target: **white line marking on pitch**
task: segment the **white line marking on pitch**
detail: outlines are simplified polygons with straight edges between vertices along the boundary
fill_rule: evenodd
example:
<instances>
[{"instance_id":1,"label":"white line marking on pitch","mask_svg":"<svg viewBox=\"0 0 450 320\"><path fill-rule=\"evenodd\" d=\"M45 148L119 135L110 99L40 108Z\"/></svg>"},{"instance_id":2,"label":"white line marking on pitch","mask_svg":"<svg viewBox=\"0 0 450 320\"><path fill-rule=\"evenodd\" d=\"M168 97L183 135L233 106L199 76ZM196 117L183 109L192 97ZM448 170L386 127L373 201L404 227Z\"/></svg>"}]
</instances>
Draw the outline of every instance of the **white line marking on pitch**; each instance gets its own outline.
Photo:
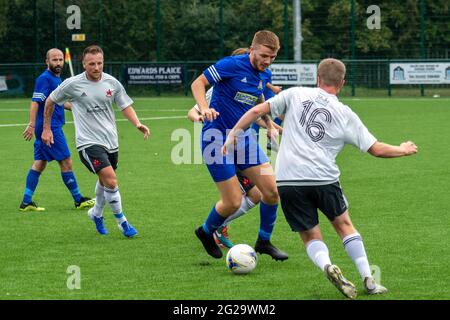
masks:
<instances>
[{"instance_id":1,"label":"white line marking on pitch","mask_svg":"<svg viewBox=\"0 0 450 320\"><path fill-rule=\"evenodd\" d=\"M141 121L152 120L157 120L176 119L184 119L188 117L186 116L173 116L169 117L152 117L140 118ZM20 124L0 124L0 128L3 127L10 127L25 126L29 124L27 123L24 123ZM117 122L129 121L127 119L116 119L116 123ZM73 124L73 121L69 121L65 123L68 124Z\"/></svg>"},{"instance_id":2,"label":"white line marking on pitch","mask_svg":"<svg viewBox=\"0 0 450 320\"><path fill-rule=\"evenodd\" d=\"M155 110L149 109L135 109L136 112L186 112L190 110L188 109L159 109ZM25 108L18 109L20 108L15 109L9 108L0 108L0 112L29 112L29 109L23 109ZM115 110L115 112L122 112L119 110Z\"/></svg>"}]
</instances>

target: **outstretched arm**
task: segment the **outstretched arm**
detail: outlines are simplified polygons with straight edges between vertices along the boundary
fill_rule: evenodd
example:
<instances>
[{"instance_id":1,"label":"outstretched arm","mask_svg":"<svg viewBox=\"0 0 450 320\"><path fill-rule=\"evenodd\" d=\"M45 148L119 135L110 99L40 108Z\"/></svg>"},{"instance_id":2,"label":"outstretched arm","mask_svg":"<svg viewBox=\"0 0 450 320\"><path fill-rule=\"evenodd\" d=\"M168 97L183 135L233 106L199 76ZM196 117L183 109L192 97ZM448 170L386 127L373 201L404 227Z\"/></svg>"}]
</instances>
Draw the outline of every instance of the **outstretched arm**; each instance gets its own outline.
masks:
<instances>
[{"instance_id":1,"label":"outstretched arm","mask_svg":"<svg viewBox=\"0 0 450 320\"><path fill-rule=\"evenodd\" d=\"M274 93L277 94L282 91L282 87L281 86L277 86L273 85L272 84L268 82L267 84L266 82L266 87Z\"/></svg>"},{"instance_id":2,"label":"outstretched arm","mask_svg":"<svg viewBox=\"0 0 450 320\"><path fill-rule=\"evenodd\" d=\"M376 141L369 149L367 152L376 157L387 158L392 158L406 156L414 154L418 152L418 148L413 142L409 141L401 143L399 146L396 146Z\"/></svg>"},{"instance_id":3,"label":"outstretched arm","mask_svg":"<svg viewBox=\"0 0 450 320\"><path fill-rule=\"evenodd\" d=\"M150 135L150 131L148 127L140 123L140 122L135 111L132 106L129 106L122 110L124 117L128 119L136 128L144 134L144 139L146 140L148 139Z\"/></svg>"},{"instance_id":4,"label":"outstretched arm","mask_svg":"<svg viewBox=\"0 0 450 320\"><path fill-rule=\"evenodd\" d=\"M270 112L270 106L266 101L257 105L245 113L229 133L227 138L222 149L222 154L227 154L227 146L233 143L237 132L241 131L249 127L251 123L255 122L258 118L267 114Z\"/></svg>"},{"instance_id":5,"label":"outstretched arm","mask_svg":"<svg viewBox=\"0 0 450 320\"><path fill-rule=\"evenodd\" d=\"M42 140L46 145L50 147L54 143L53 136L51 129L51 121L54 110L55 104L49 96L46 100L45 104L44 113L44 119L42 137L41 135Z\"/></svg>"},{"instance_id":6,"label":"outstretched arm","mask_svg":"<svg viewBox=\"0 0 450 320\"><path fill-rule=\"evenodd\" d=\"M37 112L38 112L38 108L39 104L36 102L32 101L30 105L29 122L23 133L23 136L26 141L30 141L32 138L34 134L35 125Z\"/></svg>"}]
</instances>

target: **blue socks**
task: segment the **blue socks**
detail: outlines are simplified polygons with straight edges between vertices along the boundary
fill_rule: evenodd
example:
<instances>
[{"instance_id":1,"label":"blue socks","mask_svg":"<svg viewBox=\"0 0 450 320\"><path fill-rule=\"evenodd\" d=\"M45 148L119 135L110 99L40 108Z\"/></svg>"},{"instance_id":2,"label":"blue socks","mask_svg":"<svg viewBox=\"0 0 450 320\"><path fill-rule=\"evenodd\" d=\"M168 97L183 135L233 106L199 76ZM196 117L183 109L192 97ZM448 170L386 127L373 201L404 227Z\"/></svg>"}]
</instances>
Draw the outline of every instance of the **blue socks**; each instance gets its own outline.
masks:
<instances>
[{"instance_id":1,"label":"blue socks","mask_svg":"<svg viewBox=\"0 0 450 320\"><path fill-rule=\"evenodd\" d=\"M272 205L268 205L260 201L260 227L258 235L260 239L265 240L270 240L274 227L276 219L278 204ZM205 233L211 236L216 229L223 224L226 219L218 214L214 206L211 210L207 219L202 226Z\"/></svg>"},{"instance_id":2,"label":"blue socks","mask_svg":"<svg viewBox=\"0 0 450 320\"><path fill-rule=\"evenodd\" d=\"M32 202L32 197L37 186L39 179L41 173L32 169L30 169L27 176L26 181L26 186L23 198L23 203L28 204Z\"/></svg>"},{"instance_id":3,"label":"blue socks","mask_svg":"<svg viewBox=\"0 0 450 320\"><path fill-rule=\"evenodd\" d=\"M68 172L61 172L61 176L66 186L69 190L75 202L78 203L80 202L82 196L79 190L77 182L75 177L72 171Z\"/></svg>"},{"instance_id":4,"label":"blue socks","mask_svg":"<svg viewBox=\"0 0 450 320\"><path fill-rule=\"evenodd\" d=\"M272 234L276 219L276 214L278 206L278 204L272 205L268 205L264 203L261 200L260 205L260 227L258 235L260 239L265 240L270 240Z\"/></svg>"},{"instance_id":5,"label":"blue socks","mask_svg":"<svg viewBox=\"0 0 450 320\"><path fill-rule=\"evenodd\" d=\"M23 202L27 204L32 203L32 198L38 183L41 173L32 169L30 169L27 176L26 181L26 186L23 198ZM80 193L76 179L73 172L61 172L61 176L66 186L70 191L75 202L79 203L82 197L81 193Z\"/></svg>"},{"instance_id":6,"label":"blue socks","mask_svg":"<svg viewBox=\"0 0 450 320\"><path fill-rule=\"evenodd\" d=\"M215 204L210 212L208 217L204 224L201 226L207 235L211 236L217 228L222 225L226 218L223 217L219 215L215 208Z\"/></svg>"}]
</instances>

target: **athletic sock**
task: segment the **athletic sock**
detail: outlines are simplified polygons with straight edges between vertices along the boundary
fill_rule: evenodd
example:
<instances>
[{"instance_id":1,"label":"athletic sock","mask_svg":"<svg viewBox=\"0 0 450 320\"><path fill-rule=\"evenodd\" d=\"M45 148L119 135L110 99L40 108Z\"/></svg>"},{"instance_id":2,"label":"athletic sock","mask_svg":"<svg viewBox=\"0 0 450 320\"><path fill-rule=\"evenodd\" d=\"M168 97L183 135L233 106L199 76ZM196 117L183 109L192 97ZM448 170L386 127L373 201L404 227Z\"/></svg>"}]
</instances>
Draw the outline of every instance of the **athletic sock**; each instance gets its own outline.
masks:
<instances>
[{"instance_id":1,"label":"athletic sock","mask_svg":"<svg viewBox=\"0 0 450 320\"><path fill-rule=\"evenodd\" d=\"M103 210L106 202L105 197L105 190L104 188L100 183L98 179L96 184L95 191L95 204L93 208L92 212L95 216L100 217L103 215Z\"/></svg>"},{"instance_id":2,"label":"athletic sock","mask_svg":"<svg viewBox=\"0 0 450 320\"><path fill-rule=\"evenodd\" d=\"M117 186L113 189L108 188L104 185L104 190L105 200L108 202L119 225L125 221L127 221L127 220L122 210L121 197L119 190Z\"/></svg>"},{"instance_id":3,"label":"athletic sock","mask_svg":"<svg viewBox=\"0 0 450 320\"><path fill-rule=\"evenodd\" d=\"M327 264L331 265L328 248L324 242L320 240L311 240L307 245L306 250L309 257L315 265L321 269L323 272Z\"/></svg>"},{"instance_id":4,"label":"athletic sock","mask_svg":"<svg viewBox=\"0 0 450 320\"><path fill-rule=\"evenodd\" d=\"M343 244L346 251L349 256L353 261L357 268L363 280L367 277L372 277L370 267L361 236L357 233L354 233L345 237L343 240Z\"/></svg>"},{"instance_id":5,"label":"athletic sock","mask_svg":"<svg viewBox=\"0 0 450 320\"><path fill-rule=\"evenodd\" d=\"M79 190L77 182L75 177L72 171L68 171L70 172L61 172L61 176L63 180L64 183L71 193L71 194L73 198L76 203L80 203L82 196Z\"/></svg>"},{"instance_id":6,"label":"athletic sock","mask_svg":"<svg viewBox=\"0 0 450 320\"><path fill-rule=\"evenodd\" d=\"M28 204L32 202L32 198L38 183L39 179L41 173L32 169L30 169L27 175L26 180L26 186L23 197L23 203Z\"/></svg>"},{"instance_id":7,"label":"athletic sock","mask_svg":"<svg viewBox=\"0 0 450 320\"><path fill-rule=\"evenodd\" d=\"M243 195L242 197L241 204L240 208L234 213L228 217L226 219L222 225L223 226L227 226L232 220L236 219L241 216L248 212L249 210L255 206L255 205L247 196Z\"/></svg>"},{"instance_id":8,"label":"athletic sock","mask_svg":"<svg viewBox=\"0 0 450 320\"><path fill-rule=\"evenodd\" d=\"M274 227L276 219L276 214L278 206L278 204L272 205L268 205L264 203L261 200L260 205L260 227L258 235L261 240L270 240Z\"/></svg>"},{"instance_id":9,"label":"athletic sock","mask_svg":"<svg viewBox=\"0 0 450 320\"><path fill-rule=\"evenodd\" d=\"M105 186L103 187L104 191L105 199L108 203L110 207L112 210L113 214L118 214L122 213L121 195L120 194L118 186L112 189Z\"/></svg>"},{"instance_id":10,"label":"athletic sock","mask_svg":"<svg viewBox=\"0 0 450 320\"><path fill-rule=\"evenodd\" d=\"M118 224L121 225L124 221L128 221L127 220L124 214L122 213L124 212L122 212L118 214L114 214L115 217Z\"/></svg>"},{"instance_id":11,"label":"athletic sock","mask_svg":"<svg viewBox=\"0 0 450 320\"><path fill-rule=\"evenodd\" d=\"M202 226L204 232L210 236L216 231L218 227L222 225L225 220L225 218L219 215L214 205L209 214L205 222Z\"/></svg>"}]
</instances>

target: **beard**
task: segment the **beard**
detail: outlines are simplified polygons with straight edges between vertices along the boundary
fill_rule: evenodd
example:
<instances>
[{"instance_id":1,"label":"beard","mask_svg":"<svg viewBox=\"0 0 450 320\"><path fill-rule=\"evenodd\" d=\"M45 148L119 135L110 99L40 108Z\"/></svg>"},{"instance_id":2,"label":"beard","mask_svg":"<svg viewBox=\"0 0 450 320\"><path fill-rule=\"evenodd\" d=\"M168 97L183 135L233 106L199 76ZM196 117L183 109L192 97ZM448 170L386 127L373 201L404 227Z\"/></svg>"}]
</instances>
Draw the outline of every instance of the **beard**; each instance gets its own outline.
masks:
<instances>
[{"instance_id":1,"label":"beard","mask_svg":"<svg viewBox=\"0 0 450 320\"><path fill-rule=\"evenodd\" d=\"M63 69L63 67L61 66L49 66L49 69L55 74L61 74Z\"/></svg>"}]
</instances>

